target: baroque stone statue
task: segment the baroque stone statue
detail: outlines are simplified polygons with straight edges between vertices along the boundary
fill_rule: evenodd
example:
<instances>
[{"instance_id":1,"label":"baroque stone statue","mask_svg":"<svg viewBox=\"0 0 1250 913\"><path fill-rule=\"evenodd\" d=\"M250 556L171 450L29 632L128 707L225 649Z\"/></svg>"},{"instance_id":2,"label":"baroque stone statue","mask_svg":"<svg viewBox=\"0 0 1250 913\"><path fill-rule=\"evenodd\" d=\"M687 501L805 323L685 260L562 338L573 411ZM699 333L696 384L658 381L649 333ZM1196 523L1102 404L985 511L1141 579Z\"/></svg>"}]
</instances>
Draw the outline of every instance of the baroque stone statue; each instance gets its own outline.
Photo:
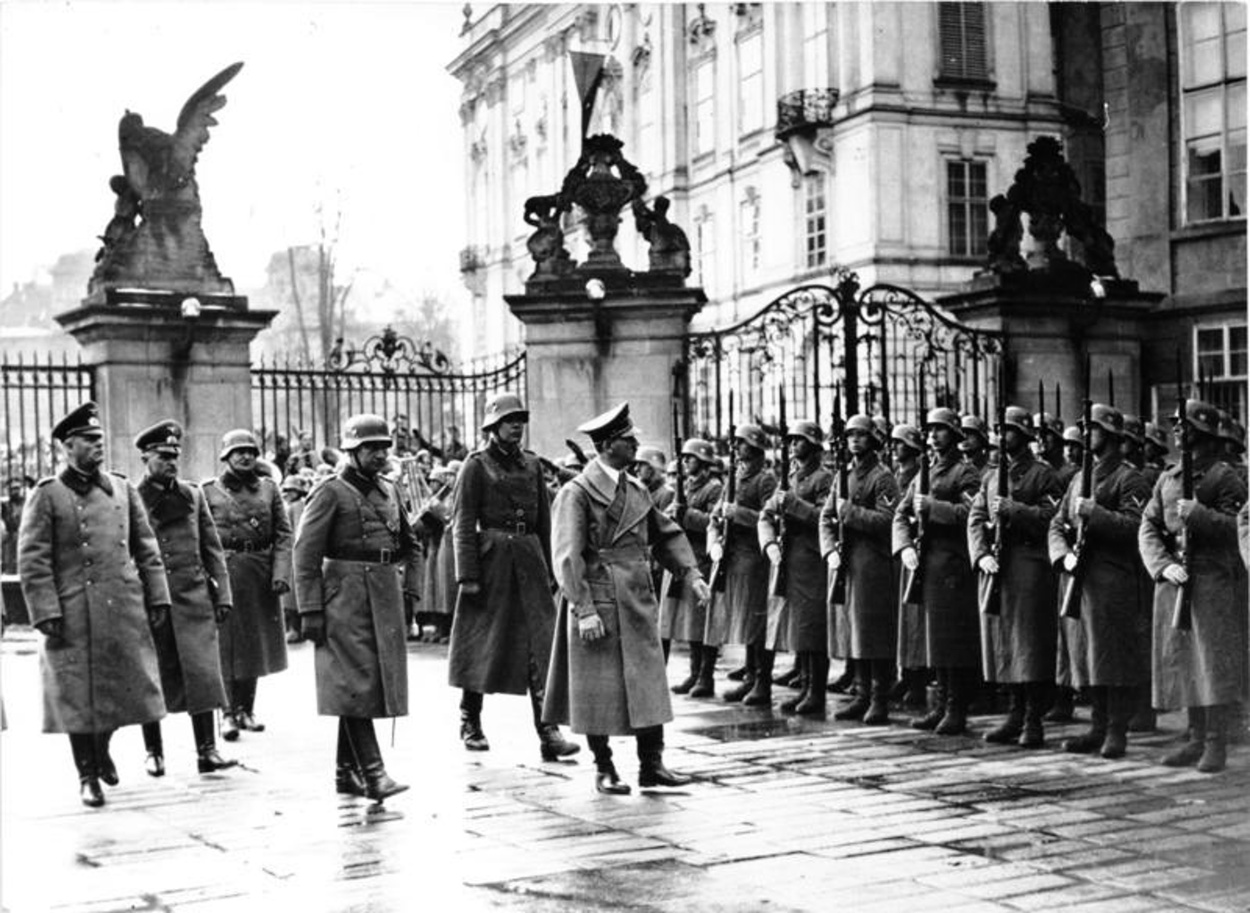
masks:
<instances>
[{"instance_id":1,"label":"baroque stone statue","mask_svg":"<svg viewBox=\"0 0 1250 913\"><path fill-rule=\"evenodd\" d=\"M106 289L122 287L233 295L233 282L221 276L201 227L201 206L195 174L197 158L209 136L209 128L217 124L213 114L227 102L221 91L244 64L236 62L213 77L190 97L180 112L174 134L147 126L140 115L127 110L119 125L119 146L124 172L109 181L116 195L115 213L105 230L88 292L96 296Z\"/></svg>"},{"instance_id":2,"label":"baroque stone statue","mask_svg":"<svg viewBox=\"0 0 1250 913\"><path fill-rule=\"evenodd\" d=\"M568 205L559 194L530 197L525 203L523 219L528 224L534 226L536 230L527 241L527 247L535 263L535 270L530 280L558 277L567 274L576 265L564 245L564 233L560 226L560 215L568 209Z\"/></svg>"},{"instance_id":3,"label":"baroque stone statue","mask_svg":"<svg viewBox=\"0 0 1250 913\"><path fill-rule=\"evenodd\" d=\"M684 231L668 219L669 199L661 195L656 198L650 210L641 199L635 199L632 204L637 232L649 243L649 269L653 272L669 272L678 274L684 278L691 274L690 244Z\"/></svg>"}]
</instances>

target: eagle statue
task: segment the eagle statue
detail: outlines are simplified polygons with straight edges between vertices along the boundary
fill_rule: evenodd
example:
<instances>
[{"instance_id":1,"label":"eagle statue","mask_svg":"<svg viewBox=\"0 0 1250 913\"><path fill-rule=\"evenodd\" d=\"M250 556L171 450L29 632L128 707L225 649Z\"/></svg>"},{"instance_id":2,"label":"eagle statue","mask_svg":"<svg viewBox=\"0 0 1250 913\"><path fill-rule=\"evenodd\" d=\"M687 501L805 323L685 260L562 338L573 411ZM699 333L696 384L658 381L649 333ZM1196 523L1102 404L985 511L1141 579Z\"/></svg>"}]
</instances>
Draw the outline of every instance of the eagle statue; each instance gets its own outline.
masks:
<instances>
[{"instance_id":1,"label":"eagle statue","mask_svg":"<svg viewBox=\"0 0 1250 913\"><path fill-rule=\"evenodd\" d=\"M99 239L103 242L89 288L89 299L102 297L106 288L126 288L233 295L233 283L220 274L201 227L202 210L194 171L198 157L209 137L209 128L218 124L213 115L227 103L221 91L244 66L238 61L211 78L185 102L172 135L145 124L142 116L127 109L119 124L119 145L124 173L110 178L110 186L116 195L114 216Z\"/></svg>"}]
</instances>

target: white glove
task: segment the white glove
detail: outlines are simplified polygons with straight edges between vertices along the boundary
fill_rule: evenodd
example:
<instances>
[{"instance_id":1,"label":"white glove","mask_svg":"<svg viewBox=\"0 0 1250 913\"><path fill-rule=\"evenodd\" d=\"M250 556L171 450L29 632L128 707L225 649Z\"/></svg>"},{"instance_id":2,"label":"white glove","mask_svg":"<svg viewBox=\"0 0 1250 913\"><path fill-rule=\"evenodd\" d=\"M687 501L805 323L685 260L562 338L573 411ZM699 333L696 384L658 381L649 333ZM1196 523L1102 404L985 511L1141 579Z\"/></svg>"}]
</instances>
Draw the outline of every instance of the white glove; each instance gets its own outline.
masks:
<instances>
[{"instance_id":1,"label":"white glove","mask_svg":"<svg viewBox=\"0 0 1250 913\"><path fill-rule=\"evenodd\" d=\"M1185 568L1179 564L1170 564L1162 572L1164 579L1178 586L1185 584L1188 580L1189 576Z\"/></svg>"},{"instance_id":2,"label":"white glove","mask_svg":"<svg viewBox=\"0 0 1250 913\"><path fill-rule=\"evenodd\" d=\"M901 560L905 568L910 571L914 571L918 569L920 563L917 551L912 547L907 547L901 553Z\"/></svg>"},{"instance_id":3,"label":"white glove","mask_svg":"<svg viewBox=\"0 0 1250 913\"><path fill-rule=\"evenodd\" d=\"M779 545L774 542L767 545L765 549L765 554L769 561L774 565L779 565L782 560L782 553Z\"/></svg>"},{"instance_id":4,"label":"white glove","mask_svg":"<svg viewBox=\"0 0 1250 913\"><path fill-rule=\"evenodd\" d=\"M992 575L998 573L999 569L999 562L991 555L985 555L980 558L978 562L978 566L981 571L988 575Z\"/></svg>"},{"instance_id":5,"label":"white glove","mask_svg":"<svg viewBox=\"0 0 1250 913\"><path fill-rule=\"evenodd\" d=\"M585 642L590 643L605 637L606 633L602 620L597 613L577 618L579 636Z\"/></svg>"},{"instance_id":6,"label":"white glove","mask_svg":"<svg viewBox=\"0 0 1250 913\"><path fill-rule=\"evenodd\" d=\"M1076 570L1077 564L1077 558L1076 554L1070 552L1063 557L1063 567L1066 572L1072 573Z\"/></svg>"}]
</instances>

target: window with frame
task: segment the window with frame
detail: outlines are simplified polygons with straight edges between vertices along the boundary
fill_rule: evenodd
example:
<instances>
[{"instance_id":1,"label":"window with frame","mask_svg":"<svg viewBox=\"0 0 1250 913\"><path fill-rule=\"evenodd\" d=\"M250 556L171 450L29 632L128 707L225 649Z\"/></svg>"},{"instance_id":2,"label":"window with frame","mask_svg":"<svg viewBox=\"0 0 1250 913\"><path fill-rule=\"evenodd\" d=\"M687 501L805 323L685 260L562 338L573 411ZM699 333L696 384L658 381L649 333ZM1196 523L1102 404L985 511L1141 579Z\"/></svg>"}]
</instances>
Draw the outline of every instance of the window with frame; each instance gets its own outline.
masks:
<instances>
[{"instance_id":1,"label":"window with frame","mask_svg":"<svg viewBox=\"0 0 1250 913\"><path fill-rule=\"evenodd\" d=\"M825 174L816 174L805 178L803 184L804 228L804 263L808 269L826 265L828 255L827 220Z\"/></svg>"},{"instance_id":2,"label":"window with frame","mask_svg":"<svg viewBox=\"0 0 1250 913\"><path fill-rule=\"evenodd\" d=\"M1204 395L1216 406L1243 420L1247 414L1247 325L1243 323L1200 326L1194 329L1194 351L1196 358L1194 376L1205 381Z\"/></svg>"},{"instance_id":3,"label":"window with frame","mask_svg":"<svg viewBox=\"0 0 1250 913\"><path fill-rule=\"evenodd\" d=\"M940 57L939 62L939 78L963 81L988 81L989 75L986 30L985 3L975 2L943 2L938 4Z\"/></svg>"},{"instance_id":4,"label":"window with frame","mask_svg":"<svg viewBox=\"0 0 1250 913\"><path fill-rule=\"evenodd\" d=\"M694 266L698 285L703 287L711 296L715 270L715 224L714 215L705 206L701 206L695 218L695 234L696 262Z\"/></svg>"},{"instance_id":5,"label":"window with frame","mask_svg":"<svg viewBox=\"0 0 1250 913\"><path fill-rule=\"evenodd\" d=\"M1246 176L1246 9L1241 3L1178 3L1180 41L1185 222L1189 224L1245 216Z\"/></svg>"},{"instance_id":6,"label":"window with frame","mask_svg":"<svg viewBox=\"0 0 1250 913\"><path fill-rule=\"evenodd\" d=\"M948 160L946 164L947 184L948 251L951 255L961 257L982 257L987 253L988 219L987 167L985 162L972 160Z\"/></svg>"},{"instance_id":7,"label":"window with frame","mask_svg":"<svg viewBox=\"0 0 1250 913\"><path fill-rule=\"evenodd\" d=\"M800 5L803 28L802 60L804 84L801 88L823 88L832 84L829 56L829 18L832 5L824 3L805 3Z\"/></svg>"},{"instance_id":8,"label":"window with frame","mask_svg":"<svg viewBox=\"0 0 1250 913\"><path fill-rule=\"evenodd\" d=\"M697 64L694 73L695 103L695 125L694 148L695 154L700 155L714 150L715 140L715 58L708 58Z\"/></svg>"},{"instance_id":9,"label":"window with frame","mask_svg":"<svg viewBox=\"0 0 1250 913\"><path fill-rule=\"evenodd\" d=\"M740 202L740 220L739 229L742 246L741 259L745 276L752 276L759 271L761 260L761 213L760 198L755 188L748 188L745 198Z\"/></svg>"},{"instance_id":10,"label":"window with frame","mask_svg":"<svg viewBox=\"0 0 1250 913\"><path fill-rule=\"evenodd\" d=\"M737 43L738 65L738 106L740 134L748 134L756 131L764 127L763 60L763 39L761 30L757 29L754 32L741 38Z\"/></svg>"}]
</instances>

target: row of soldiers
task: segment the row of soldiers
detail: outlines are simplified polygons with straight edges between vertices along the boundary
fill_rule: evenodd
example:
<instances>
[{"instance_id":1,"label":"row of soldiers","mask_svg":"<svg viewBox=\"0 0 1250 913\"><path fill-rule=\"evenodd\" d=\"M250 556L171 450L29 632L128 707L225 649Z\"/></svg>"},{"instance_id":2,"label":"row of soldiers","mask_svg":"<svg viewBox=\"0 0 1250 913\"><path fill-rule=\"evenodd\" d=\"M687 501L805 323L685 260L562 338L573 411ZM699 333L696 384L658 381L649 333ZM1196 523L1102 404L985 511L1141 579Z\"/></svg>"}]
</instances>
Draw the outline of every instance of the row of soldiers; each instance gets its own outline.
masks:
<instances>
[{"instance_id":1,"label":"row of soldiers","mask_svg":"<svg viewBox=\"0 0 1250 913\"><path fill-rule=\"evenodd\" d=\"M966 731L969 705L985 682L1007 691L1010 710L985 739L1034 749L1044 743L1043 718L1060 690L1083 689L1091 704L1090 730L1064 743L1066 750L1123 756L1129 719L1140 706L1189 709L1189 739L1164 762L1221 770L1229 721L1247 691L1246 574L1237 553L1236 515L1246 502L1244 446L1211 405L1191 399L1176 420L1176 440L1193 459L1191 496L1180 488L1181 465L1162 467L1163 441L1110 406L1098 403L1066 443L1075 460L1064 460L1061 425L1014 405L1006 408L996 437L1004 484L978 455L984 424L941 407L926 413L923 430L902 424L889 430L878 416L852 415L829 443L839 455L830 467L824 434L815 422L799 421L786 431L789 477L780 480L767 463L769 436L759 424L742 424L734 430L735 470L729 485L715 477L719 461L709 440L687 439L682 446L683 497L679 499L645 464L636 469L685 529L717 594L705 611L673 591L662 592L661 636L691 643L691 672L673 691L710 697L718 650L727 643L747 646L742 684L723 694L726 700L770 707L774 656L783 650L796 653L797 693L779 705L783 712L824 716L830 658L845 659L856 696L833 717L885 725L897 673L911 688L931 675L936 700L912 726L949 735ZM1177 587L1188 587L1194 609L1189 629L1172 626ZM1083 493L1077 468L1083 443L1090 447L1091 488ZM1068 617L1060 617L1060 594L1073 590ZM879 456L888 439L894 451L893 470Z\"/></svg>"}]
</instances>

